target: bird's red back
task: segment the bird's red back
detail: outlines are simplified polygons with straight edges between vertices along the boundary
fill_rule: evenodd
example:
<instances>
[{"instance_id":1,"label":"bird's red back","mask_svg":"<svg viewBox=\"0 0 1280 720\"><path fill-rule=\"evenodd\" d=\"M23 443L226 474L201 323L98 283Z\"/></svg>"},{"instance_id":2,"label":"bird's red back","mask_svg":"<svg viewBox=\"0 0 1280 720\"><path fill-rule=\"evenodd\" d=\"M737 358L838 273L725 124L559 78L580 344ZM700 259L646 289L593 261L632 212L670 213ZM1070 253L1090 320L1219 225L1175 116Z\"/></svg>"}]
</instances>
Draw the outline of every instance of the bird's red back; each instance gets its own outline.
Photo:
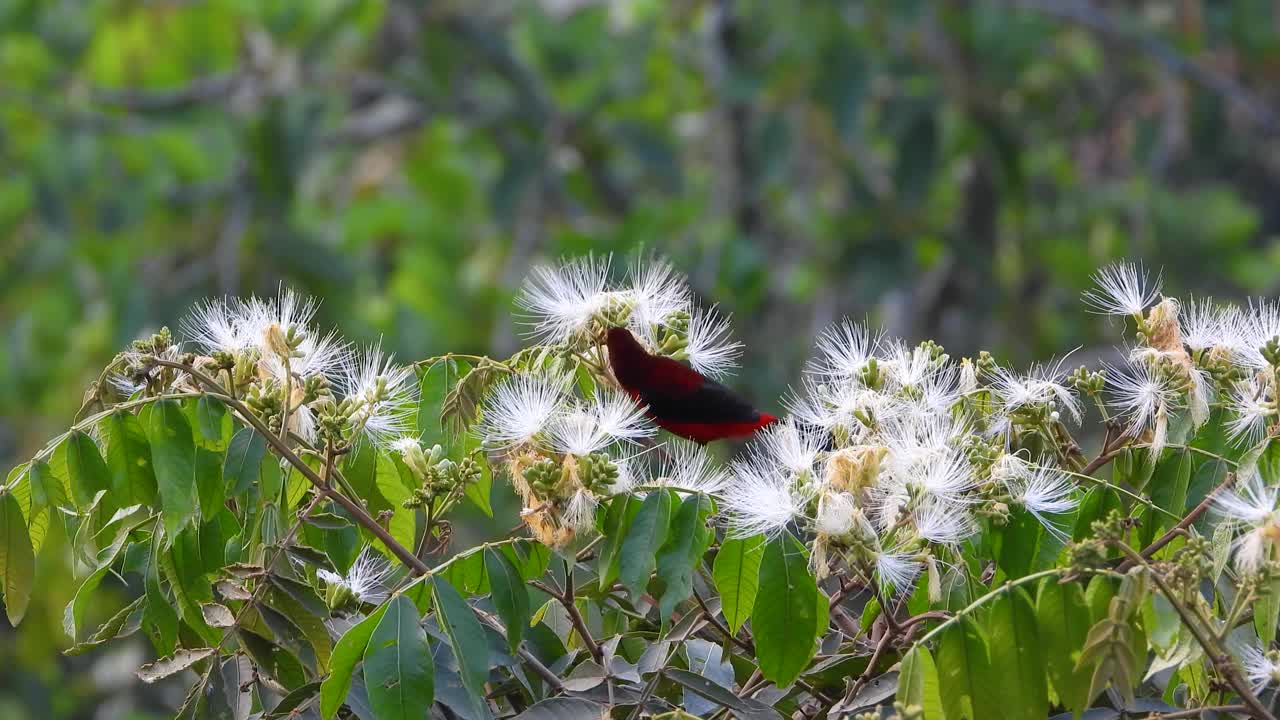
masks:
<instances>
[{"instance_id":1,"label":"bird's red back","mask_svg":"<svg viewBox=\"0 0 1280 720\"><path fill-rule=\"evenodd\" d=\"M671 358L651 354L639 343L629 330L615 327L608 330L607 341L611 368L618 382L633 399L647 406L649 415L657 424L670 432L702 444L715 440L734 437L745 437L776 420L774 416L756 411L748 402L726 387Z\"/></svg>"}]
</instances>

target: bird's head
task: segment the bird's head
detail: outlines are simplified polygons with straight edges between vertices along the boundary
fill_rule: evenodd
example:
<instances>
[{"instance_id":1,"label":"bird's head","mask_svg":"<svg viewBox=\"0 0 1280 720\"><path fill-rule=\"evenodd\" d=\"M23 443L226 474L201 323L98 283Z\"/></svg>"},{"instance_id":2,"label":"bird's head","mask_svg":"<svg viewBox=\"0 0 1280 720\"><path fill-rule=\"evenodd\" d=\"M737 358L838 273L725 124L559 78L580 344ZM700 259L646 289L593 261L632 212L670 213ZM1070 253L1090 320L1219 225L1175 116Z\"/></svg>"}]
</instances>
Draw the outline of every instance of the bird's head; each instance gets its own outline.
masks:
<instances>
[{"instance_id":1,"label":"bird's head","mask_svg":"<svg viewBox=\"0 0 1280 720\"><path fill-rule=\"evenodd\" d=\"M639 343L629 329L615 326L607 329L605 333L605 343L611 352L623 350L628 350L640 347Z\"/></svg>"}]
</instances>

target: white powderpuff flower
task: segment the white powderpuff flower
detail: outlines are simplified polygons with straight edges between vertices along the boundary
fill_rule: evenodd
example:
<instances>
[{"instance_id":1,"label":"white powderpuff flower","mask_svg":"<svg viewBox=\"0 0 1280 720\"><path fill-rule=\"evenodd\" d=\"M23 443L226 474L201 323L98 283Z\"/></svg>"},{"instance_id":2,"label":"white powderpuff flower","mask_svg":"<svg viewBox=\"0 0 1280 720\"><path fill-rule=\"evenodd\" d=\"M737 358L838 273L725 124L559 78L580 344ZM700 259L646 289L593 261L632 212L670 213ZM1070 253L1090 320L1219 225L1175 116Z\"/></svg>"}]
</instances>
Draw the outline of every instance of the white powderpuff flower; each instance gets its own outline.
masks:
<instances>
[{"instance_id":1,"label":"white powderpuff flower","mask_svg":"<svg viewBox=\"0 0 1280 720\"><path fill-rule=\"evenodd\" d=\"M884 338L881 334L871 334L866 326L847 319L826 329L819 337L816 344L817 356L810 361L805 371L821 382L842 384L858 380L860 375L878 350Z\"/></svg>"},{"instance_id":2,"label":"white powderpuff flower","mask_svg":"<svg viewBox=\"0 0 1280 720\"><path fill-rule=\"evenodd\" d=\"M683 276L678 273L670 263L662 260L639 258L633 264L629 273L629 287L619 292L630 299L632 306L629 323L638 335L647 337L654 326L664 325L674 313L688 312L692 305L692 292Z\"/></svg>"},{"instance_id":3,"label":"white powderpuff flower","mask_svg":"<svg viewBox=\"0 0 1280 720\"><path fill-rule=\"evenodd\" d=\"M600 451L617 442L632 442L655 434L656 428L646 418L644 408L636 404L629 396L615 391L598 391L588 403L559 413L551 420L547 430L549 445L554 451L582 457Z\"/></svg>"},{"instance_id":4,"label":"white powderpuff flower","mask_svg":"<svg viewBox=\"0 0 1280 720\"><path fill-rule=\"evenodd\" d=\"M844 492L824 493L819 499L813 527L817 533L838 537L846 535L858 526L859 513L856 501L851 494Z\"/></svg>"},{"instance_id":5,"label":"white powderpuff flower","mask_svg":"<svg viewBox=\"0 0 1280 720\"><path fill-rule=\"evenodd\" d=\"M886 421L899 415L903 410L903 404L895 398L854 383L826 385L806 378L803 393L783 401L788 411L799 423L828 432L839 427L854 434L861 434L867 427L861 418L866 418L875 423Z\"/></svg>"},{"instance_id":6,"label":"white powderpuff flower","mask_svg":"<svg viewBox=\"0 0 1280 720\"><path fill-rule=\"evenodd\" d=\"M541 342L554 343L564 342L585 330L593 316L607 305L610 295L606 292L611 262L610 257L598 258L589 255L557 266L540 266L533 269L516 299L516 303L526 317L525 321L530 327L529 335Z\"/></svg>"},{"instance_id":7,"label":"white powderpuff flower","mask_svg":"<svg viewBox=\"0 0 1280 720\"><path fill-rule=\"evenodd\" d=\"M1212 378L1208 371L1193 366L1189 371L1191 382L1191 388L1188 395L1188 403L1194 428L1200 428L1209 418L1211 411L1210 403L1213 395L1213 389Z\"/></svg>"},{"instance_id":8,"label":"white powderpuff flower","mask_svg":"<svg viewBox=\"0 0 1280 720\"><path fill-rule=\"evenodd\" d=\"M335 381L352 372L350 366L353 361L350 346L334 332L318 337L314 331L309 331L296 350L294 356L290 358L287 365L281 357L264 348L260 367L264 368L269 376L281 384L285 384L290 374L296 377L324 376Z\"/></svg>"},{"instance_id":9,"label":"white powderpuff flower","mask_svg":"<svg viewBox=\"0 0 1280 720\"><path fill-rule=\"evenodd\" d=\"M640 484L640 479L636 473L634 458L614 458L610 460L617 470L617 477L609 489L611 495L619 495L632 492L635 487Z\"/></svg>"},{"instance_id":10,"label":"white powderpuff flower","mask_svg":"<svg viewBox=\"0 0 1280 720\"><path fill-rule=\"evenodd\" d=\"M938 365L928 350L922 347L910 347L900 341L895 341L891 346L887 357L882 364L888 379L895 388L917 388L930 379L930 376L939 371Z\"/></svg>"},{"instance_id":11,"label":"white powderpuff flower","mask_svg":"<svg viewBox=\"0 0 1280 720\"><path fill-rule=\"evenodd\" d=\"M1270 300L1259 298L1250 300L1248 313L1246 318L1247 326L1245 341L1250 352L1251 358L1257 361L1259 367L1266 366L1266 361L1259 351L1270 341L1280 336L1280 299ZM1251 357L1256 353L1256 358Z\"/></svg>"},{"instance_id":12,"label":"white powderpuff flower","mask_svg":"<svg viewBox=\"0 0 1280 720\"><path fill-rule=\"evenodd\" d=\"M962 395L966 395L979 391L980 385L977 375L976 364L969 359L963 359L960 367L959 382L959 389Z\"/></svg>"},{"instance_id":13,"label":"white powderpuff flower","mask_svg":"<svg viewBox=\"0 0 1280 720\"><path fill-rule=\"evenodd\" d=\"M553 381L541 376L529 375L518 375L497 385L483 405L481 422L479 426L480 435L488 445L504 448L529 443L547 428L554 418L567 409L567 397L564 381Z\"/></svg>"},{"instance_id":14,"label":"white powderpuff flower","mask_svg":"<svg viewBox=\"0 0 1280 720\"><path fill-rule=\"evenodd\" d=\"M774 537L783 532L790 523L803 517L811 497L774 466L755 461L733 463L734 480L724 489L722 505L730 537L740 538L759 534Z\"/></svg>"},{"instance_id":15,"label":"white powderpuff flower","mask_svg":"<svg viewBox=\"0 0 1280 720\"><path fill-rule=\"evenodd\" d=\"M1083 298L1085 302L1094 312L1110 315L1139 315L1160 296L1160 280L1158 276L1153 284L1140 264L1120 262L1102 268L1093 277L1097 288L1084 293Z\"/></svg>"},{"instance_id":16,"label":"white powderpuff flower","mask_svg":"<svg viewBox=\"0 0 1280 720\"><path fill-rule=\"evenodd\" d=\"M798 478L811 478L816 461L823 448L824 437L820 434L797 424L794 418L787 418L783 421L773 423L756 435L756 441L752 448L753 459L778 469L788 476Z\"/></svg>"},{"instance_id":17,"label":"white powderpuff flower","mask_svg":"<svg viewBox=\"0 0 1280 720\"><path fill-rule=\"evenodd\" d=\"M291 331L303 334L303 338L288 360L288 370L298 377L321 375L334 379L349 371L352 356L350 346L334 332L322 335L311 324L318 307L314 299L300 297L290 289L282 288L276 298L266 300L255 297L241 304L240 310L244 333L253 338L263 357L262 364L273 378L282 383L287 382L286 365L277 342Z\"/></svg>"},{"instance_id":18,"label":"white powderpuff flower","mask_svg":"<svg viewBox=\"0 0 1280 720\"><path fill-rule=\"evenodd\" d=\"M883 443L889 450L891 463L900 463L903 467L920 462L925 462L946 457L954 453L956 441L969 433L968 424L955 422L949 415L941 414L925 415L911 414L897 417L883 426L880 436Z\"/></svg>"},{"instance_id":19,"label":"white powderpuff flower","mask_svg":"<svg viewBox=\"0 0 1280 720\"><path fill-rule=\"evenodd\" d=\"M1184 344L1192 351L1202 351L1221 345L1229 330L1224 324L1224 310L1214 302L1212 298L1196 298L1192 296L1186 303L1182 304L1178 315L1179 323L1179 333Z\"/></svg>"},{"instance_id":20,"label":"white powderpuff flower","mask_svg":"<svg viewBox=\"0 0 1280 720\"><path fill-rule=\"evenodd\" d=\"M900 552L882 552L877 553L875 560L875 571L882 589L895 595L905 592L914 586L916 580L923 568L923 564L912 554Z\"/></svg>"},{"instance_id":21,"label":"white powderpuff flower","mask_svg":"<svg viewBox=\"0 0 1280 720\"><path fill-rule=\"evenodd\" d=\"M894 495L903 501L910 496L912 490L933 499L941 500L953 505L965 505L975 501L966 494L975 485L971 465L961 452L953 450L942 454L896 457L892 451L882 463L882 485L877 489L887 495Z\"/></svg>"},{"instance_id":22,"label":"white powderpuff flower","mask_svg":"<svg viewBox=\"0 0 1280 720\"><path fill-rule=\"evenodd\" d=\"M995 392L1006 412L1014 412L1030 405L1052 403L1060 410L1065 410L1077 424L1082 420L1082 403L1075 393L1062 382L1065 373L1063 368L1066 356L1053 362L1033 365L1026 374L1016 375L1003 367L998 369L994 384Z\"/></svg>"},{"instance_id":23,"label":"white powderpuff flower","mask_svg":"<svg viewBox=\"0 0 1280 720\"><path fill-rule=\"evenodd\" d=\"M346 588L362 603L379 604L388 597L387 584L394 572L394 567L374 551L367 547L356 559L346 576L339 575L329 570L321 569L317 571L317 576L327 584L340 586Z\"/></svg>"},{"instance_id":24,"label":"white powderpuff flower","mask_svg":"<svg viewBox=\"0 0 1280 720\"><path fill-rule=\"evenodd\" d=\"M1111 369L1108 373L1107 392L1118 412L1127 424L1126 435L1137 437L1147 430L1152 430L1151 452L1157 456L1166 443L1169 416L1179 405L1181 394L1155 373L1146 362L1130 362L1128 374Z\"/></svg>"},{"instance_id":25,"label":"white powderpuff flower","mask_svg":"<svg viewBox=\"0 0 1280 720\"><path fill-rule=\"evenodd\" d=\"M1276 406L1266 397L1266 387L1256 376L1235 384L1227 401L1227 408L1231 416L1227 423L1227 429L1233 443L1239 446L1255 446L1265 435L1268 426L1277 415Z\"/></svg>"},{"instance_id":26,"label":"white powderpuff flower","mask_svg":"<svg viewBox=\"0 0 1280 720\"><path fill-rule=\"evenodd\" d=\"M596 512L599 502L591 493L584 489L580 488L570 498L565 507L563 518L567 524L579 533L591 530L594 526Z\"/></svg>"},{"instance_id":27,"label":"white powderpuff flower","mask_svg":"<svg viewBox=\"0 0 1280 720\"><path fill-rule=\"evenodd\" d=\"M722 491L730 481L730 473L725 467L716 463L705 448L695 443L679 440L674 440L662 445L665 452L660 464L659 477L656 484L666 487L707 494L716 494Z\"/></svg>"},{"instance_id":28,"label":"white powderpuff flower","mask_svg":"<svg viewBox=\"0 0 1280 720\"><path fill-rule=\"evenodd\" d=\"M299 405L290 413L289 423L293 432L310 444L314 444L318 439L315 415L311 408L305 405Z\"/></svg>"},{"instance_id":29,"label":"white powderpuff flower","mask_svg":"<svg viewBox=\"0 0 1280 720\"><path fill-rule=\"evenodd\" d=\"M1246 573L1258 571L1266 562L1271 552L1272 539L1280 530L1280 515L1277 511L1277 502L1280 498L1280 488L1268 487L1255 471L1236 488L1217 494L1212 501L1215 511L1223 520L1245 530L1234 542L1234 556L1237 569Z\"/></svg>"},{"instance_id":30,"label":"white powderpuff flower","mask_svg":"<svg viewBox=\"0 0 1280 720\"><path fill-rule=\"evenodd\" d=\"M685 351L690 366L702 374L715 378L731 375L736 368L743 348L742 342L734 341L730 336L730 323L728 318L719 316L713 308L709 310L697 309L692 310L689 321Z\"/></svg>"},{"instance_id":31,"label":"white powderpuff flower","mask_svg":"<svg viewBox=\"0 0 1280 720\"><path fill-rule=\"evenodd\" d=\"M254 296L239 304L238 312L244 332L252 334L255 342L267 352L271 352L271 345L266 336L273 326L278 330L285 332L292 330L296 332L306 332L318 309L318 304L314 299L301 297L291 289L282 286L274 298L265 299Z\"/></svg>"},{"instance_id":32,"label":"white powderpuff flower","mask_svg":"<svg viewBox=\"0 0 1280 720\"><path fill-rule=\"evenodd\" d=\"M957 366L936 366L932 372L926 374L913 388L914 392L899 401L905 412L914 412L928 416L934 416L947 413L963 394L960 382L960 374Z\"/></svg>"},{"instance_id":33,"label":"white powderpuff flower","mask_svg":"<svg viewBox=\"0 0 1280 720\"><path fill-rule=\"evenodd\" d=\"M1228 351L1231 362L1257 368L1261 368L1265 362L1257 348L1252 344L1251 315L1243 309L1233 304L1220 307L1215 347Z\"/></svg>"},{"instance_id":34,"label":"white powderpuff flower","mask_svg":"<svg viewBox=\"0 0 1280 720\"><path fill-rule=\"evenodd\" d=\"M969 514L963 507L944 501L934 499L926 501L918 506L911 514L911 519L919 537L933 544L947 546L955 546L978 531L977 527Z\"/></svg>"},{"instance_id":35,"label":"white powderpuff flower","mask_svg":"<svg viewBox=\"0 0 1280 720\"><path fill-rule=\"evenodd\" d=\"M1268 685L1280 681L1280 656L1269 653L1254 645L1245 645L1239 649L1240 659L1247 677L1255 694L1261 693Z\"/></svg>"},{"instance_id":36,"label":"white powderpuff flower","mask_svg":"<svg viewBox=\"0 0 1280 720\"><path fill-rule=\"evenodd\" d=\"M131 375L124 373L112 372L107 375L107 382L113 389L123 397L127 399L132 398L133 395L146 387L144 383L136 382Z\"/></svg>"},{"instance_id":37,"label":"white powderpuff flower","mask_svg":"<svg viewBox=\"0 0 1280 720\"><path fill-rule=\"evenodd\" d=\"M418 402L419 388L412 367L394 364L394 355L382 353L380 341L367 348L352 365L349 372L339 377L339 387L344 396L358 405L354 418L361 428L362 434L379 446L385 446L398 437L412 431L412 422Z\"/></svg>"},{"instance_id":38,"label":"white powderpuff flower","mask_svg":"<svg viewBox=\"0 0 1280 720\"><path fill-rule=\"evenodd\" d=\"M208 299L198 304L180 322L179 328L184 336L206 354L220 351L235 354L255 345L259 338L253 336L252 329L246 321L246 313L243 303L233 298Z\"/></svg>"},{"instance_id":39,"label":"white powderpuff flower","mask_svg":"<svg viewBox=\"0 0 1280 720\"><path fill-rule=\"evenodd\" d=\"M1003 483L1011 491L1016 487L1016 483L1023 481L1030 477L1034 471L1033 465L1016 453L1003 453L993 464L991 470L991 476L993 480Z\"/></svg>"},{"instance_id":40,"label":"white powderpuff flower","mask_svg":"<svg viewBox=\"0 0 1280 720\"><path fill-rule=\"evenodd\" d=\"M1059 470L1050 467L1034 466L1029 474L1022 479L1011 484L1010 490L1013 501L1022 505L1052 534L1059 539L1065 541L1069 536L1047 516L1065 514L1073 509L1079 504L1075 494L1075 487L1069 476Z\"/></svg>"}]
</instances>

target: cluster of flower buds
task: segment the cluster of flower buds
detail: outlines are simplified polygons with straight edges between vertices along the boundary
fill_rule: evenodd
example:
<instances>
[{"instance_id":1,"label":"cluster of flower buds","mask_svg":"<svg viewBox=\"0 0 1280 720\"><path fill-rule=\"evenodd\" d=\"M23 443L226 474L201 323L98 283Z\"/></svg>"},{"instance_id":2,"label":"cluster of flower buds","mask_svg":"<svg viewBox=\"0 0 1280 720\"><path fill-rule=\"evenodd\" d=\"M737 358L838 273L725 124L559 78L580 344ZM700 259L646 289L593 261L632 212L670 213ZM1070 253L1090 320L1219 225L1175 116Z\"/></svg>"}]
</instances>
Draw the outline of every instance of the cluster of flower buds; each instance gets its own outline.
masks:
<instances>
[{"instance_id":1,"label":"cluster of flower buds","mask_svg":"<svg viewBox=\"0 0 1280 720\"><path fill-rule=\"evenodd\" d=\"M428 451L424 451L419 441L412 437L405 437L393 443L393 449L399 452L402 460L420 485L401 504L407 509L429 507L439 499L455 499L463 494L466 487L478 481L483 473L481 465L474 458L467 456L456 462L446 456L446 450L438 443Z\"/></svg>"}]
</instances>

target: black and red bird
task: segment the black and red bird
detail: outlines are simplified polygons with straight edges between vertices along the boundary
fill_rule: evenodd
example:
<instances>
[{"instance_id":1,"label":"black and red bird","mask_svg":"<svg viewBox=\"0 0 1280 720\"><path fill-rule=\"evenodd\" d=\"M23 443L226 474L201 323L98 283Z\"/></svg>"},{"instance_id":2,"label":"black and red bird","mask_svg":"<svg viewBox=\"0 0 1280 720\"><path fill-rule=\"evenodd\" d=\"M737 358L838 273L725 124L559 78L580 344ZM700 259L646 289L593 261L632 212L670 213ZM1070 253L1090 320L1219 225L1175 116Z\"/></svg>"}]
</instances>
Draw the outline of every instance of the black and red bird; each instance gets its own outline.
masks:
<instances>
[{"instance_id":1,"label":"black and red bird","mask_svg":"<svg viewBox=\"0 0 1280 720\"><path fill-rule=\"evenodd\" d=\"M647 415L659 426L671 433L704 445L714 440L746 437L777 420L774 416L757 410L746 400L725 386L670 358L649 353L627 328L613 327L608 330L607 343L610 364L614 375L621 386L634 400L647 406Z\"/></svg>"}]
</instances>

